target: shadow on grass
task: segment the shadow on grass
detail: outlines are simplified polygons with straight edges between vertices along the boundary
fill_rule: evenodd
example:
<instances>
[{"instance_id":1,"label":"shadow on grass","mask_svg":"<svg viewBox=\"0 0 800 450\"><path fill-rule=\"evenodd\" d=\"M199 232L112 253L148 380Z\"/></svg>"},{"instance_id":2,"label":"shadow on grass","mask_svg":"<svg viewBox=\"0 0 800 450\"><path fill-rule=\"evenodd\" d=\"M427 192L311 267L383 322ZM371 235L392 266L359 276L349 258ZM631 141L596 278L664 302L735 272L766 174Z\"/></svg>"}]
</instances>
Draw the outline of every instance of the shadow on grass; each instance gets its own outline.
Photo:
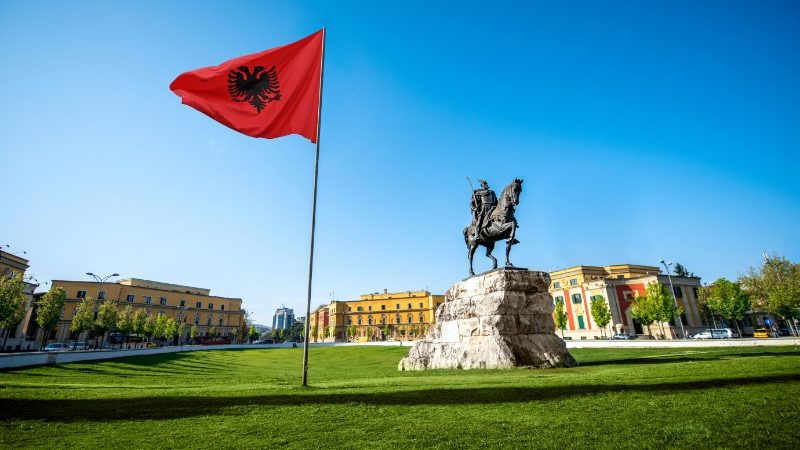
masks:
<instances>
[{"instance_id":1,"label":"shadow on grass","mask_svg":"<svg viewBox=\"0 0 800 450\"><path fill-rule=\"evenodd\" d=\"M707 389L794 382L800 381L800 375L796 374L756 377L745 377L646 384L568 385L533 387L503 387L403 390L391 392L361 393L321 392L317 390L301 391L287 391L266 395L218 397L196 396L167 396L118 399L72 399L52 400L0 399L0 420L39 420L68 423L77 422L98 422L177 419L218 414L229 408L327 405L430 406L497 404L544 401L609 393L632 392L658 392L695 391Z\"/></svg>"},{"instance_id":2,"label":"shadow on grass","mask_svg":"<svg viewBox=\"0 0 800 450\"><path fill-rule=\"evenodd\" d=\"M702 353L670 356L656 355L614 359L604 359L592 361L579 361L579 366L603 366L619 364L642 365L674 363L687 362L702 362L726 360L760 357L773 357L800 356L800 351L783 351L774 353L768 352L762 352L749 354L739 353L708 355Z\"/></svg>"}]
</instances>

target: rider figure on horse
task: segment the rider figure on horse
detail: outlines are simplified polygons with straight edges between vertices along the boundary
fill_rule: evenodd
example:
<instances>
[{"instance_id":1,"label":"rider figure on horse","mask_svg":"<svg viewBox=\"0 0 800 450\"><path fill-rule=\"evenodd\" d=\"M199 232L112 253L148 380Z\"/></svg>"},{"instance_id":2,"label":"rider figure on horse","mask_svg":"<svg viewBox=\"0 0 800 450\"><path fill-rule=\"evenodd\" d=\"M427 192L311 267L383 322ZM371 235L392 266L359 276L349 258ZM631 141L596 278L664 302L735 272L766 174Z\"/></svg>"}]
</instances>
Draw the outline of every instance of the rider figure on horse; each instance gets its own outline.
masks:
<instances>
[{"instance_id":1,"label":"rider figure on horse","mask_svg":"<svg viewBox=\"0 0 800 450\"><path fill-rule=\"evenodd\" d=\"M488 183L484 180L480 179L481 189L474 189L470 205L472 211L473 221L475 225L475 234L476 238L481 235L484 228L488 226L487 219L497 204L497 198L495 192L489 188Z\"/></svg>"}]
</instances>

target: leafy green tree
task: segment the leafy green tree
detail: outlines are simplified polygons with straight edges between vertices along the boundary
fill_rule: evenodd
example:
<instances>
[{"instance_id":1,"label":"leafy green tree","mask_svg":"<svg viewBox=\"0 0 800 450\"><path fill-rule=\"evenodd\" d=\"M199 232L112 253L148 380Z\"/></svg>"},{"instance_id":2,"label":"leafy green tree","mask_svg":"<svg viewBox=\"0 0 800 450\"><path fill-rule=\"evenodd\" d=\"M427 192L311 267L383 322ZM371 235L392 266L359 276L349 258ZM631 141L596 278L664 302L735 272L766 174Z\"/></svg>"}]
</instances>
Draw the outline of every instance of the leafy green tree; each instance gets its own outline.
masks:
<instances>
[{"instance_id":1,"label":"leafy green tree","mask_svg":"<svg viewBox=\"0 0 800 450\"><path fill-rule=\"evenodd\" d=\"M57 323L61 315L66 299L66 291L62 288L53 286L37 301L36 308L36 321L43 332L41 347L42 349L46 344L47 336Z\"/></svg>"},{"instance_id":2,"label":"leafy green tree","mask_svg":"<svg viewBox=\"0 0 800 450\"><path fill-rule=\"evenodd\" d=\"M746 293L741 289L741 285L730 281L724 278L720 278L714 282L709 291L706 300L707 304L724 318L730 321L733 321L740 336L741 332L738 321L743 320L746 313L750 308L750 301Z\"/></svg>"},{"instance_id":3,"label":"leafy green tree","mask_svg":"<svg viewBox=\"0 0 800 450\"><path fill-rule=\"evenodd\" d=\"M216 337L218 331L216 326L212 326L210 330L209 331L209 335L212 339Z\"/></svg>"},{"instance_id":4,"label":"leafy green tree","mask_svg":"<svg viewBox=\"0 0 800 450\"><path fill-rule=\"evenodd\" d=\"M178 333L178 325L172 317L166 318L164 335L167 338L170 345L173 345Z\"/></svg>"},{"instance_id":5,"label":"leafy green tree","mask_svg":"<svg viewBox=\"0 0 800 450\"><path fill-rule=\"evenodd\" d=\"M606 332L605 328L610 323L612 316L605 299L602 295L592 296L591 303L591 313L595 323L602 329L604 336Z\"/></svg>"},{"instance_id":6,"label":"leafy green tree","mask_svg":"<svg viewBox=\"0 0 800 450\"><path fill-rule=\"evenodd\" d=\"M772 314L786 319L794 335L798 335L793 323L795 318L800 315L800 264L796 264L781 256L766 256L760 268L750 268L744 276L740 277L739 282L752 300L754 307L765 310Z\"/></svg>"},{"instance_id":7,"label":"leafy green tree","mask_svg":"<svg viewBox=\"0 0 800 450\"><path fill-rule=\"evenodd\" d=\"M655 322L658 314L656 310L658 308L653 300L645 294L636 296L629 308L629 310L631 317L647 328L647 333L652 337L650 326Z\"/></svg>"},{"instance_id":8,"label":"leafy green tree","mask_svg":"<svg viewBox=\"0 0 800 450\"><path fill-rule=\"evenodd\" d=\"M95 310L96 306L96 301L90 297L86 297L80 301L76 307L75 313L71 322L71 331L76 334L75 338L75 342L77 342L78 334L89 330L93 327ZM88 333L86 337L84 342L88 342Z\"/></svg>"},{"instance_id":9,"label":"leafy green tree","mask_svg":"<svg viewBox=\"0 0 800 450\"><path fill-rule=\"evenodd\" d=\"M96 336L101 337L100 346L102 349L102 344L105 339L105 334L108 332L113 332L116 328L118 314L117 301L109 300L103 303L99 308L96 319L94 322L93 326Z\"/></svg>"},{"instance_id":10,"label":"leafy green tree","mask_svg":"<svg viewBox=\"0 0 800 450\"><path fill-rule=\"evenodd\" d=\"M568 318L567 314L565 310L563 301L557 301L555 306L554 313L554 323L556 327L561 330L562 338L564 338L564 330L567 326Z\"/></svg>"},{"instance_id":11,"label":"leafy green tree","mask_svg":"<svg viewBox=\"0 0 800 450\"><path fill-rule=\"evenodd\" d=\"M21 275L14 275L10 276L0 275L0 329L4 331L4 336L2 349L5 349L8 336L13 329L16 328L25 315L27 299L24 291L25 285Z\"/></svg>"},{"instance_id":12,"label":"leafy green tree","mask_svg":"<svg viewBox=\"0 0 800 450\"><path fill-rule=\"evenodd\" d=\"M674 274L675 276L684 277L694 277L694 274L688 271L682 264L678 263L676 263L674 269Z\"/></svg>"},{"instance_id":13,"label":"leafy green tree","mask_svg":"<svg viewBox=\"0 0 800 450\"><path fill-rule=\"evenodd\" d=\"M118 315L117 326L117 331L125 336L125 343L129 342L129 337L134 328L134 313L132 305L127 305L123 311ZM122 343L119 345L122 346Z\"/></svg>"},{"instance_id":14,"label":"leafy green tree","mask_svg":"<svg viewBox=\"0 0 800 450\"><path fill-rule=\"evenodd\" d=\"M157 339L161 339L165 337L166 326L167 322L167 317L164 313L159 313L156 318L153 330L153 337Z\"/></svg>"},{"instance_id":15,"label":"leafy green tree","mask_svg":"<svg viewBox=\"0 0 800 450\"><path fill-rule=\"evenodd\" d=\"M250 342L251 342L257 338L259 333L256 329L254 324L251 324L248 331L248 338ZM284 330L279 330L282 331Z\"/></svg>"},{"instance_id":16,"label":"leafy green tree","mask_svg":"<svg viewBox=\"0 0 800 450\"><path fill-rule=\"evenodd\" d=\"M652 283L646 287L645 294L637 296L630 308L631 316L647 327L648 333L652 338L650 326L655 322L661 331L661 337L665 338L664 324L671 321L682 313L682 309L675 306L673 299L665 285L658 283Z\"/></svg>"},{"instance_id":17,"label":"leafy green tree","mask_svg":"<svg viewBox=\"0 0 800 450\"><path fill-rule=\"evenodd\" d=\"M195 324L193 324L190 330L189 335L190 340L193 345L194 343L198 333L198 326Z\"/></svg>"},{"instance_id":18,"label":"leafy green tree","mask_svg":"<svg viewBox=\"0 0 800 450\"><path fill-rule=\"evenodd\" d=\"M312 326L311 329L310 334L311 332L311 338L312 338L314 342L316 342L318 337L318 327L316 324Z\"/></svg>"},{"instance_id":19,"label":"leafy green tree","mask_svg":"<svg viewBox=\"0 0 800 450\"><path fill-rule=\"evenodd\" d=\"M148 344L155 335L157 318L152 315L147 315L142 331L144 335L147 339Z\"/></svg>"},{"instance_id":20,"label":"leafy green tree","mask_svg":"<svg viewBox=\"0 0 800 450\"><path fill-rule=\"evenodd\" d=\"M400 336L404 338L406 335L406 331L407 333L406 327L402 326L399 328L399 332Z\"/></svg>"},{"instance_id":21,"label":"leafy green tree","mask_svg":"<svg viewBox=\"0 0 800 450\"><path fill-rule=\"evenodd\" d=\"M388 338L390 334L390 327L388 324L384 324L384 326L382 330L383 339L385 340L388 339Z\"/></svg>"},{"instance_id":22,"label":"leafy green tree","mask_svg":"<svg viewBox=\"0 0 800 450\"><path fill-rule=\"evenodd\" d=\"M233 328L233 329L231 332L232 338L232 342L234 343L238 343L238 338L239 332L238 328Z\"/></svg>"},{"instance_id":23,"label":"leafy green tree","mask_svg":"<svg viewBox=\"0 0 800 450\"><path fill-rule=\"evenodd\" d=\"M138 309L133 313L132 326L132 332L138 335L140 342L142 336L145 336L145 325L148 318L146 313L144 309Z\"/></svg>"},{"instance_id":24,"label":"leafy green tree","mask_svg":"<svg viewBox=\"0 0 800 450\"><path fill-rule=\"evenodd\" d=\"M336 334L336 329L334 325L330 325L328 329L328 337L330 338L334 338Z\"/></svg>"},{"instance_id":25,"label":"leafy green tree","mask_svg":"<svg viewBox=\"0 0 800 450\"><path fill-rule=\"evenodd\" d=\"M348 340L352 340L356 335L357 331L357 328L355 324L350 324L347 329L348 339Z\"/></svg>"},{"instance_id":26,"label":"leafy green tree","mask_svg":"<svg viewBox=\"0 0 800 450\"><path fill-rule=\"evenodd\" d=\"M177 328L177 333L179 344L182 345L185 339L186 329L186 325L184 321L180 322ZM235 329L233 331L235 337L235 334L237 330Z\"/></svg>"}]
</instances>

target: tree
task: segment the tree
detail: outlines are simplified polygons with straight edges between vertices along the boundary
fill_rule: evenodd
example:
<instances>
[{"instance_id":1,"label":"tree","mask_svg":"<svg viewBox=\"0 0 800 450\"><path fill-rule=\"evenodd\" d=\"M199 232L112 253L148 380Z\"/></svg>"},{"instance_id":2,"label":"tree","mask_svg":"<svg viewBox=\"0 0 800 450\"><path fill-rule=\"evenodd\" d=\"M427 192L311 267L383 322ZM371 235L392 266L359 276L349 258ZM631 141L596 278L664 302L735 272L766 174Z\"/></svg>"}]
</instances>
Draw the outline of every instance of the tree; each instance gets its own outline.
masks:
<instances>
[{"instance_id":1,"label":"tree","mask_svg":"<svg viewBox=\"0 0 800 450\"><path fill-rule=\"evenodd\" d=\"M179 345L183 345L184 339L185 341L186 326L185 322L180 322L177 328L177 333L179 344ZM235 337L235 335L237 330L235 329L233 331Z\"/></svg>"},{"instance_id":2,"label":"tree","mask_svg":"<svg viewBox=\"0 0 800 450\"><path fill-rule=\"evenodd\" d=\"M383 339L385 340L388 339L388 338L390 334L390 327L388 324L384 324L384 326L382 330Z\"/></svg>"},{"instance_id":3,"label":"tree","mask_svg":"<svg viewBox=\"0 0 800 450\"><path fill-rule=\"evenodd\" d=\"M334 325L330 325L328 329L328 337L330 338L334 338L336 334L336 330Z\"/></svg>"},{"instance_id":4,"label":"tree","mask_svg":"<svg viewBox=\"0 0 800 450\"><path fill-rule=\"evenodd\" d=\"M125 342L128 343L130 334L134 328L134 313L132 305L127 305L123 311L119 314L117 324L117 331L125 336ZM120 343L120 347L122 347L122 343Z\"/></svg>"},{"instance_id":5,"label":"tree","mask_svg":"<svg viewBox=\"0 0 800 450\"><path fill-rule=\"evenodd\" d=\"M741 288L740 283L734 283L724 278L720 278L711 286L705 300L709 307L716 311L724 318L730 321L733 321L740 336L741 332L738 321L743 320L746 313L750 307L750 302L748 296Z\"/></svg>"},{"instance_id":6,"label":"tree","mask_svg":"<svg viewBox=\"0 0 800 450\"><path fill-rule=\"evenodd\" d=\"M233 328L233 329L231 332L232 338L232 342L234 343L238 343L238 338L239 332L238 328Z\"/></svg>"},{"instance_id":7,"label":"tree","mask_svg":"<svg viewBox=\"0 0 800 450\"><path fill-rule=\"evenodd\" d=\"M740 277L739 281L744 289L753 301L753 307L759 308L786 319L793 334L797 337L798 333L793 323L795 318L800 314L800 264L796 264L781 256L765 256L762 266L757 269L751 267L745 275Z\"/></svg>"},{"instance_id":8,"label":"tree","mask_svg":"<svg viewBox=\"0 0 800 450\"><path fill-rule=\"evenodd\" d=\"M405 337L406 333L406 328L402 326L399 329L399 333L401 337Z\"/></svg>"},{"instance_id":9,"label":"tree","mask_svg":"<svg viewBox=\"0 0 800 450\"><path fill-rule=\"evenodd\" d=\"M165 324L165 329L164 334L168 339L170 345L174 344L174 340L178 333L178 325L172 317L166 319Z\"/></svg>"},{"instance_id":10,"label":"tree","mask_svg":"<svg viewBox=\"0 0 800 450\"><path fill-rule=\"evenodd\" d=\"M94 313L96 305L96 301L90 297L86 297L80 301L76 307L75 313L72 319L71 326L71 331L76 334L75 338L75 342L77 342L77 334L87 331L93 327L94 317ZM88 341L88 334L87 334L85 342Z\"/></svg>"},{"instance_id":11,"label":"tree","mask_svg":"<svg viewBox=\"0 0 800 450\"><path fill-rule=\"evenodd\" d=\"M631 316L642 324L647 326L648 334L652 337L650 327L655 321L660 329L662 338L665 338L664 323L669 322L682 313L682 309L675 306L673 299L665 285L658 283L652 283L646 287L644 295L637 296L630 308Z\"/></svg>"},{"instance_id":12,"label":"tree","mask_svg":"<svg viewBox=\"0 0 800 450\"><path fill-rule=\"evenodd\" d=\"M161 339L165 337L166 325L167 321L167 317L164 313L159 313L155 321L153 329L153 336L157 339Z\"/></svg>"},{"instance_id":13,"label":"tree","mask_svg":"<svg viewBox=\"0 0 800 450\"><path fill-rule=\"evenodd\" d=\"M566 328L568 319L567 313L565 312L564 305L564 301L557 301L555 306L554 313L554 323L556 327L561 330L562 338L564 338L564 329Z\"/></svg>"},{"instance_id":14,"label":"tree","mask_svg":"<svg viewBox=\"0 0 800 450\"><path fill-rule=\"evenodd\" d=\"M674 269L674 275L680 277L694 277L695 275L687 270L682 264L676 262Z\"/></svg>"},{"instance_id":15,"label":"tree","mask_svg":"<svg viewBox=\"0 0 800 450\"><path fill-rule=\"evenodd\" d=\"M145 335L145 325L147 321L147 317L146 312L142 309L138 309L133 313L132 326L132 332L136 334L140 338Z\"/></svg>"},{"instance_id":16,"label":"tree","mask_svg":"<svg viewBox=\"0 0 800 450\"><path fill-rule=\"evenodd\" d=\"M612 316L605 299L602 295L592 296L591 303L591 314L596 324L600 327L605 335L605 327L610 323Z\"/></svg>"},{"instance_id":17,"label":"tree","mask_svg":"<svg viewBox=\"0 0 800 450\"><path fill-rule=\"evenodd\" d=\"M12 329L16 328L25 315L26 305L25 284L21 275L14 275L10 276L0 275L0 327L5 333L1 350L5 350L6 341Z\"/></svg>"},{"instance_id":18,"label":"tree","mask_svg":"<svg viewBox=\"0 0 800 450\"><path fill-rule=\"evenodd\" d=\"M258 335L258 332L255 327L255 325L251 324L248 331L248 338L251 343Z\"/></svg>"},{"instance_id":19,"label":"tree","mask_svg":"<svg viewBox=\"0 0 800 450\"><path fill-rule=\"evenodd\" d=\"M54 286L37 301L36 308L36 321L43 332L41 347L42 349L46 344L47 336L57 323L61 315L66 299L66 291L62 288Z\"/></svg>"},{"instance_id":20,"label":"tree","mask_svg":"<svg viewBox=\"0 0 800 450\"><path fill-rule=\"evenodd\" d=\"M115 331L118 317L118 312L117 301L109 300L103 303L98 310L97 317L93 325L95 335L101 338L100 345L102 349L102 344L105 338L105 334L110 331Z\"/></svg>"},{"instance_id":21,"label":"tree","mask_svg":"<svg viewBox=\"0 0 800 450\"><path fill-rule=\"evenodd\" d=\"M348 341L353 340L351 339L356 336L357 328L355 324L350 324L347 328L347 335Z\"/></svg>"},{"instance_id":22,"label":"tree","mask_svg":"<svg viewBox=\"0 0 800 450\"><path fill-rule=\"evenodd\" d=\"M198 328L196 324L193 324L190 330L189 335L190 340L192 344L194 343L198 333Z\"/></svg>"},{"instance_id":23,"label":"tree","mask_svg":"<svg viewBox=\"0 0 800 450\"><path fill-rule=\"evenodd\" d=\"M209 335L212 339L216 337L218 331L216 326L212 326L210 330L209 331Z\"/></svg>"},{"instance_id":24,"label":"tree","mask_svg":"<svg viewBox=\"0 0 800 450\"><path fill-rule=\"evenodd\" d=\"M147 338L147 342L149 343L151 338L155 335L156 327L156 318L152 315L147 315L144 325L142 330L145 337Z\"/></svg>"},{"instance_id":25,"label":"tree","mask_svg":"<svg viewBox=\"0 0 800 450\"><path fill-rule=\"evenodd\" d=\"M311 332L311 338L313 338L314 342L316 342L318 335L318 327L315 323L311 328L310 334Z\"/></svg>"}]
</instances>

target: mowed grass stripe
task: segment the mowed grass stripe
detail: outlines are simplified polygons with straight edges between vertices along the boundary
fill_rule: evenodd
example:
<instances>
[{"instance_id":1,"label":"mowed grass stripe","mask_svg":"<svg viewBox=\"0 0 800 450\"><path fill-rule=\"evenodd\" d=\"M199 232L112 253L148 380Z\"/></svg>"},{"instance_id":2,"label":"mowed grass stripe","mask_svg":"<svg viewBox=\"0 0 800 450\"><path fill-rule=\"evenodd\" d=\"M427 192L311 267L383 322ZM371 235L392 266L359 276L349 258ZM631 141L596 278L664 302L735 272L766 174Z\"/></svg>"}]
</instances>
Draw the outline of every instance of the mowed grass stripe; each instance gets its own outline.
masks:
<instances>
[{"instance_id":1,"label":"mowed grass stripe","mask_svg":"<svg viewBox=\"0 0 800 450\"><path fill-rule=\"evenodd\" d=\"M763 436L770 437L770 447L797 448L800 418L795 404L800 392L800 348L765 348L690 349L666 352L662 349L577 349L572 352L581 365L570 369L539 370L398 372L395 365L408 349L396 347L311 348L310 388L299 388L300 349L213 351L126 358L119 360L0 372L0 443L20 447L62 446L223 447L282 445L299 448L330 446L359 448L512 446L517 447L675 447L764 445Z\"/></svg>"}]
</instances>

